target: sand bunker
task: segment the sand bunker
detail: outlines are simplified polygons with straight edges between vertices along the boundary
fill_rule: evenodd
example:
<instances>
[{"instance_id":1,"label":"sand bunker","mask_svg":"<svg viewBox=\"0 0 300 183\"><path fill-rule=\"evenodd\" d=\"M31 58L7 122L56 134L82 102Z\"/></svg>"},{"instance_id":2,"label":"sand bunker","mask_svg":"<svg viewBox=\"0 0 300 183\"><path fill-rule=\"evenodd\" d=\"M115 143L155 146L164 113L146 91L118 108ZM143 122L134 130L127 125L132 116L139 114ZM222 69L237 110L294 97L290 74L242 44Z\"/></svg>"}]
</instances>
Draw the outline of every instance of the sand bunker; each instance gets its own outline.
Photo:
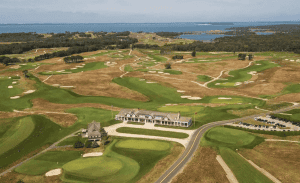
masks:
<instances>
[{"instance_id":1,"label":"sand bunker","mask_svg":"<svg viewBox=\"0 0 300 183\"><path fill-rule=\"evenodd\" d=\"M161 74L165 72L157 72Z\"/></svg>"},{"instance_id":2,"label":"sand bunker","mask_svg":"<svg viewBox=\"0 0 300 183\"><path fill-rule=\"evenodd\" d=\"M75 86L61 86L59 87L68 88L73 88Z\"/></svg>"},{"instance_id":3,"label":"sand bunker","mask_svg":"<svg viewBox=\"0 0 300 183\"><path fill-rule=\"evenodd\" d=\"M27 94L32 93L36 91L34 90L29 90L23 93Z\"/></svg>"},{"instance_id":4,"label":"sand bunker","mask_svg":"<svg viewBox=\"0 0 300 183\"><path fill-rule=\"evenodd\" d=\"M180 93L184 92L186 92L182 90L178 90L176 91Z\"/></svg>"},{"instance_id":5,"label":"sand bunker","mask_svg":"<svg viewBox=\"0 0 300 183\"><path fill-rule=\"evenodd\" d=\"M232 99L232 98L220 97L217 99Z\"/></svg>"},{"instance_id":6,"label":"sand bunker","mask_svg":"<svg viewBox=\"0 0 300 183\"><path fill-rule=\"evenodd\" d=\"M163 74L170 75L170 73L169 73L165 73Z\"/></svg>"},{"instance_id":7,"label":"sand bunker","mask_svg":"<svg viewBox=\"0 0 300 183\"><path fill-rule=\"evenodd\" d=\"M202 98L198 97L190 97L187 99L194 100L200 100Z\"/></svg>"},{"instance_id":8,"label":"sand bunker","mask_svg":"<svg viewBox=\"0 0 300 183\"><path fill-rule=\"evenodd\" d=\"M15 81L13 82L12 83L12 84L16 84L18 82Z\"/></svg>"},{"instance_id":9,"label":"sand bunker","mask_svg":"<svg viewBox=\"0 0 300 183\"><path fill-rule=\"evenodd\" d=\"M260 64L255 64L258 65L262 65Z\"/></svg>"},{"instance_id":10,"label":"sand bunker","mask_svg":"<svg viewBox=\"0 0 300 183\"><path fill-rule=\"evenodd\" d=\"M234 86L241 85L243 83L240 82L236 82Z\"/></svg>"},{"instance_id":11,"label":"sand bunker","mask_svg":"<svg viewBox=\"0 0 300 183\"><path fill-rule=\"evenodd\" d=\"M13 88L13 86L8 86L8 88Z\"/></svg>"},{"instance_id":12,"label":"sand bunker","mask_svg":"<svg viewBox=\"0 0 300 183\"><path fill-rule=\"evenodd\" d=\"M145 82L148 83L158 83L156 82Z\"/></svg>"},{"instance_id":13,"label":"sand bunker","mask_svg":"<svg viewBox=\"0 0 300 183\"><path fill-rule=\"evenodd\" d=\"M220 85L220 83L216 83L215 85Z\"/></svg>"},{"instance_id":14,"label":"sand bunker","mask_svg":"<svg viewBox=\"0 0 300 183\"><path fill-rule=\"evenodd\" d=\"M193 61L185 61L188 62L195 62Z\"/></svg>"},{"instance_id":15,"label":"sand bunker","mask_svg":"<svg viewBox=\"0 0 300 183\"><path fill-rule=\"evenodd\" d=\"M75 66L78 67L83 68L85 66Z\"/></svg>"},{"instance_id":16,"label":"sand bunker","mask_svg":"<svg viewBox=\"0 0 300 183\"><path fill-rule=\"evenodd\" d=\"M44 175L46 176L53 176L58 175L62 173L61 170L61 168L57 168L59 169L54 169L49 171Z\"/></svg>"},{"instance_id":17,"label":"sand bunker","mask_svg":"<svg viewBox=\"0 0 300 183\"><path fill-rule=\"evenodd\" d=\"M295 60L289 60L293 62Z\"/></svg>"},{"instance_id":18,"label":"sand bunker","mask_svg":"<svg viewBox=\"0 0 300 183\"><path fill-rule=\"evenodd\" d=\"M96 152L92 153L87 153L82 156L84 157L90 157L101 156L104 154L101 152Z\"/></svg>"},{"instance_id":19,"label":"sand bunker","mask_svg":"<svg viewBox=\"0 0 300 183\"><path fill-rule=\"evenodd\" d=\"M76 68L71 68L71 70L78 69Z\"/></svg>"},{"instance_id":20,"label":"sand bunker","mask_svg":"<svg viewBox=\"0 0 300 183\"><path fill-rule=\"evenodd\" d=\"M173 104L164 104L167 106L171 106Z\"/></svg>"},{"instance_id":21,"label":"sand bunker","mask_svg":"<svg viewBox=\"0 0 300 183\"><path fill-rule=\"evenodd\" d=\"M13 96L15 97L10 97L10 99L16 99L21 97L19 96Z\"/></svg>"},{"instance_id":22,"label":"sand bunker","mask_svg":"<svg viewBox=\"0 0 300 183\"><path fill-rule=\"evenodd\" d=\"M252 72L248 72L248 74L254 75L258 73L255 71L250 71Z\"/></svg>"},{"instance_id":23,"label":"sand bunker","mask_svg":"<svg viewBox=\"0 0 300 183\"><path fill-rule=\"evenodd\" d=\"M150 73L156 73L156 71L147 71Z\"/></svg>"},{"instance_id":24,"label":"sand bunker","mask_svg":"<svg viewBox=\"0 0 300 183\"><path fill-rule=\"evenodd\" d=\"M146 79L140 79L140 81L144 81Z\"/></svg>"},{"instance_id":25,"label":"sand bunker","mask_svg":"<svg viewBox=\"0 0 300 183\"><path fill-rule=\"evenodd\" d=\"M181 96L181 98L190 98L192 96Z\"/></svg>"}]
</instances>

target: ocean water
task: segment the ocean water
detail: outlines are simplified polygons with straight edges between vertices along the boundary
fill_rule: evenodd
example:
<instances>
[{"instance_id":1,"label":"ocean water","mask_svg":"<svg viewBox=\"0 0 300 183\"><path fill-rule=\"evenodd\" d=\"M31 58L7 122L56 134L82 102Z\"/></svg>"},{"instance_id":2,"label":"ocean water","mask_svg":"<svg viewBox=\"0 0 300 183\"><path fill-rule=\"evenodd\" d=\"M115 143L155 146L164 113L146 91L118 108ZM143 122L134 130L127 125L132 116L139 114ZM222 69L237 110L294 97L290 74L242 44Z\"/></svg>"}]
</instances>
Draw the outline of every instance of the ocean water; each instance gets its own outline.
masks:
<instances>
[{"instance_id":1,"label":"ocean water","mask_svg":"<svg viewBox=\"0 0 300 183\"><path fill-rule=\"evenodd\" d=\"M199 31L220 30L224 30L227 28L236 27L259 26L268 25L291 24L300 24L300 22L291 21L279 22L185 22L163 23L86 23L58 24L0 24L0 33L12 33L25 32L48 33L63 33L67 31L72 32L84 32L88 31L101 32L101 31L108 32L121 32L126 31L137 32L141 31L146 32L176 32ZM179 37L183 38L201 40L212 40L218 37L222 37L225 35L214 35L203 34L199 35L182 35Z\"/></svg>"}]
</instances>

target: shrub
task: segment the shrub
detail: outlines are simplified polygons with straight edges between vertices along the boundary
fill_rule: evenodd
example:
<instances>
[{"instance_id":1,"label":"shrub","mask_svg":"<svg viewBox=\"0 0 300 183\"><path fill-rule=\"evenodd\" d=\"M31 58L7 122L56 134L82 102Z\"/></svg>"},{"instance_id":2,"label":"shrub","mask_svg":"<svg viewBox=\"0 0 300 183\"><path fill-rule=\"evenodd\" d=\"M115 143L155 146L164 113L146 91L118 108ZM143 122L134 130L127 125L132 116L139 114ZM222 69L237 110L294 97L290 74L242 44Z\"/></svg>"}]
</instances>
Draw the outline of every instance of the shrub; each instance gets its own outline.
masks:
<instances>
[{"instance_id":1,"label":"shrub","mask_svg":"<svg viewBox=\"0 0 300 183\"><path fill-rule=\"evenodd\" d=\"M191 55L194 57L196 56L196 51L194 50Z\"/></svg>"},{"instance_id":2,"label":"shrub","mask_svg":"<svg viewBox=\"0 0 300 183\"><path fill-rule=\"evenodd\" d=\"M84 145L81 141L77 140L79 141L76 141L73 147L76 148L80 148L84 147Z\"/></svg>"},{"instance_id":3,"label":"shrub","mask_svg":"<svg viewBox=\"0 0 300 183\"><path fill-rule=\"evenodd\" d=\"M183 56L181 55L176 55L171 58L173 59L183 59Z\"/></svg>"},{"instance_id":4,"label":"shrub","mask_svg":"<svg viewBox=\"0 0 300 183\"><path fill-rule=\"evenodd\" d=\"M92 146L92 142L88 140L85 142L85 147L87 148L91 148Z\"/></svg>"},{"instance_id":5,"label":"shrub","mask_svg":"<svg viewBox=\"0 0 300 183\"><path fill-rule=\"evenodd\" d=\"M171 64L170 63L166 63L165 65L165 69L171 69Z\"/></svg>"},{"instance_id":6,"label":"shrub","mask_svg":"<svg viewBox=\"0 0 300 183\"><path fill-rule=\"evenodd\" d=\"M242 53L238 54L238 60L245 60L246 56L246 54L240 54Z\"/></svg>"}]
</instances>

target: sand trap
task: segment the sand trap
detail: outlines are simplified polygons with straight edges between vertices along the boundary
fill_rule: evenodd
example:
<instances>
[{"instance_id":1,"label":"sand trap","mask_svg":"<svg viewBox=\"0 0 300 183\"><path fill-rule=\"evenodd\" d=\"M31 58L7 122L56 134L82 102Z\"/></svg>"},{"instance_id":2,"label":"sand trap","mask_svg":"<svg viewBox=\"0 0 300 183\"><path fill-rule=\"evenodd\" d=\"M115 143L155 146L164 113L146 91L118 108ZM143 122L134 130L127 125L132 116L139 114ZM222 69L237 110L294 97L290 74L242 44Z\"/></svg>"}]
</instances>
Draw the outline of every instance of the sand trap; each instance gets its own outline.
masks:
<instances>
[{"instance_id":1,"label":"sand trap","mask_svg":"<svg viewBox=\"0 0 300 183\"><path fill-rule=\"evenodd\" d=\"M167 106L171 106L173 104L164 104Z\"/></svg>"},{"instance_id":2,"label":"sand trap","mask_svg":"<svg viewBox=\"0 0 300 183\"><path fill-rule=\"evenodd\" d=\"M10 97L10 99L16 99L21 97L19 96L13 96L15 97Z\"/></svg>"},{"instance_id":3,"label":"sand trap","mask_svg":"<svg viewBox=\"0 0 300 183\"><path fill-rule=\"evenodd\" d=\"M232 98L220 97L217 99L232 99Z\"/></svg>"},{"instance_id":4,"label":"sand trap","mask_svg":"<svg viewBox=\"0 0 300 183\"><path fill-rule=\"evenodd\" d=\"M284 60L288 60L290 59L286 59Z\"/></svg>"},{"instance_id":5,"label":"sand trap","mask_svg":"<svg viewBox=\"0 0 300 183\"><path fill-rule=\"evenodd\" d=\"M58 84L54 84L51 86L61 86Z\"/></svg>"},{"instance_id":6,"label":"sand trap","mask_svg":"<svg viewBox=\"0 0 300 183\"><path fill-rule=\"evenodd\" d=\"M220 83L216 83L215 85L220 85Z\"/></svg>"},{"instance_id":7,"label":"sand trap","mask_svg":"<svg viewBox=\"0 0 300 183\"><path fill-rule=\"evenodd\" d=\"M22 92L26 94L27 94L35 92L35 90L29 90L25 92Z\"/></svg>"},{"instance_id":8,"label":"sand trap","mask_svg":"<svg viewBox=\"0 0 300 183\"><path fill-rule=\"evenodd\" d=\"M255 64L258 65L262 65L260 64Z\"/></svg>"},{"instance_id":9,"label":"sand trap","mask_svg":"<svg viewBox=\"0 0 300 183\"><path fill-rule=\"evenodd\" d=\"M289 61L293 61L295 60L291 60Z\"/></svg>"},{"instance_id":10,"label":"sand trap","mask_svg":"<svg viewBox=\"0 0 300 183\"><path fill-rule=\"evenodd\" d=\"M236 81L235 86L243 84L241 82L237 82Z\"/></svg>"},{"instance_id":11,"label":"sand trap","mask_svg":"<svg viewBox=\"0 0 300 183\"><path fill-rule=\"evenodd\" d=\"M156 71L147 71L150 73L156 73Z\"/></svg>"},{"instance_id":12,"label":"sand trap","mask_svg":"<svg viewBox=\"0 0 300 183\"><path fill-rule=\"evenodd\" d=\"M188 62L195 62L193 61L185 61Z\"/></svg>"},{"instance_id":13,"label":"sand trap","mask_svg":"<svg viewBox=\"0 0 300 183\"><path fill-rule=\"evenodd\" d=\"M13 88L13 86L8 86L8 88Z\"/></svg>"},{"instance_id":14,"label":"sand trap","mask_svg":"<svg viewBox=\"0 0 300 183\"><path fill-rule=\"evenodd\" d=\"M76 68L71 68L71 70L74 70L78 68Z\"/></svg>"},{"instance_id":15,"label":"sand trap","mask_svg":"<svg viewBox=\"0 0 300 183\"><path fill-rule=\"evenodd\" d=\"M75 66L78 67L83 68L85 66Z\"/></svg>"},{"instance_id":16,"label":"sand trap","mask_svg":"<svg viewBox=\"0 0 300 183\"><path fill-rule=\"evenodd\" d=\"M184 92L186 92L182 90L178 90L176 91L180 93Z\"/></svg>"},{"instance_id":17,"label":"sand trap","mask_svg":"<svg viewBox=\"0 0 300 183\"><path fill-rule=\"evenodd\" d=\"M18 82L15 81L13 82L12 83L12 84L16 84Z\"/></svg>"},{"instance_id":18,"label":"sand trap","mask_svg":"<svg viewBox=\"0 0 300 183\"><path fill-rule=\"evenodd\" d=\"M86 64L81 64L84 65Z\"/></svg>"},{"instance_id":19,"label":"sand trap","mask_svg":"<svg viewBox=\"0 0 300 183\"><path fill-rule=\"evenodd\" d=\"M165 72L157 72L161 74Z\"/></svg>"},{"instance_id":20,"label":"sand trap","mask_svg":"<svg viewBox=\"0 0 300 183\"><path fill-rule=\"evenodd\" d=\"M145 82L148 83L158 83L156 82Z\"/></svg>"},{"instance_id":21,"label":"sand trap","mask_svg":"<svg viewBox=\"0 0 300 183\"><path fill-rule=\"evenodd\" d=\"M250 72L247 73L253 75L256 74L258 73L256 71L252 71Z\"/></svg>"},{"instance_id":22,"label":"sand trap","mask_svg":"<svg viewBox=\"0 0 300 183\"><path fill-rule=\"evenodd\" d=\"M26 64L18 64L21 65L28 65Z\"/></svg>"},{"instance_id":23,"label":"sand trap","mask_svg":"<svg viewBox=\"0 0 300 183\"><path fill-rule=\"evenodd\" d=\"M163 74L170 75L170 73L169 73L165 73Z\"/></svg>"},{"instance_id":24,"label":"sand trap","mask_svg":"<svg viewBox=\"0 0 300 183\"><path fill-rule=\"evenodd\" d=\"M200 100L202 98L198 97L190 97L187 99L194 100Z\"/></svg>"},{"instance_id":25,"label":"sand trap","mask_svg":"<svg viewBox=\"0 0 300 183\"><path fill-rule=\"evenodd\" d=\"M7 77L10 79L11 79L11 77Z\"/></svg>"},{"instance_id":26,"label":"sand trap","mask_svg":"<svg viewBox=\"0 0 300 183\"><path fill-rule=\"evenodd\" d=\"M62 173L61 170L61 168L57 168L59 169L54 169L49 171L44 175L46 176L53 176L58 175Z\"/></svg>"},{"instance_id":27,"label":"sand trap","mask_svg":"<svg viewBox=\"0 0 300 183\"><path fill-rule=\"evenodd\" d=\"M96 152L92 153L87 153L82 156L84 157L90 157L101 156L104 154L101 152Z\"/></svg>"},{"instance_id":28,"label":"sand trap","mask_svg":"<svg viewBox=\"0 0 300 183\"><path fill-rule=\"evenodd\" d=\"M75 86L61 86L59 87L68 88L73 88Z\"/></svg>"},{"instance_id":29,"label":"sand trap","mask_svg":"<svg viewBox=\"0 0 300 183\"><path fill-rule=\"evenodd\" d=\"M192 96L181 96L181 98L190 98Z\"/></svg>"}]
</instances>

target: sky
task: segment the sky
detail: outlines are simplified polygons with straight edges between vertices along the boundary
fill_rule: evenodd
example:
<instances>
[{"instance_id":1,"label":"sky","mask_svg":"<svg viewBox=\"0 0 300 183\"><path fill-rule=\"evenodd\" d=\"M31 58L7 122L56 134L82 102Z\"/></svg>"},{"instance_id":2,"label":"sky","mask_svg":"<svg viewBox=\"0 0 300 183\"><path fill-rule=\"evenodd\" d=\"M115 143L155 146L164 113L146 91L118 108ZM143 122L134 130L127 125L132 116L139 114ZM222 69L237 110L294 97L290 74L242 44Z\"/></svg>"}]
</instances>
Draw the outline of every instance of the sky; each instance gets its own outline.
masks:
<instances>
[{"instance_id":1,"label":"sky","mask_svg":"<svg viewBox=\"0 0 300 183\"><path fill-rule=\"evenodd\" d=\"M0 0L0 23L91 23L157 23L180 22L234 22L277 21L300 21L300 14L299 10L300 4L300 0L208 0L151 0L147 1L143 0L49 0Z\"/></svg>"}]
</instances>

